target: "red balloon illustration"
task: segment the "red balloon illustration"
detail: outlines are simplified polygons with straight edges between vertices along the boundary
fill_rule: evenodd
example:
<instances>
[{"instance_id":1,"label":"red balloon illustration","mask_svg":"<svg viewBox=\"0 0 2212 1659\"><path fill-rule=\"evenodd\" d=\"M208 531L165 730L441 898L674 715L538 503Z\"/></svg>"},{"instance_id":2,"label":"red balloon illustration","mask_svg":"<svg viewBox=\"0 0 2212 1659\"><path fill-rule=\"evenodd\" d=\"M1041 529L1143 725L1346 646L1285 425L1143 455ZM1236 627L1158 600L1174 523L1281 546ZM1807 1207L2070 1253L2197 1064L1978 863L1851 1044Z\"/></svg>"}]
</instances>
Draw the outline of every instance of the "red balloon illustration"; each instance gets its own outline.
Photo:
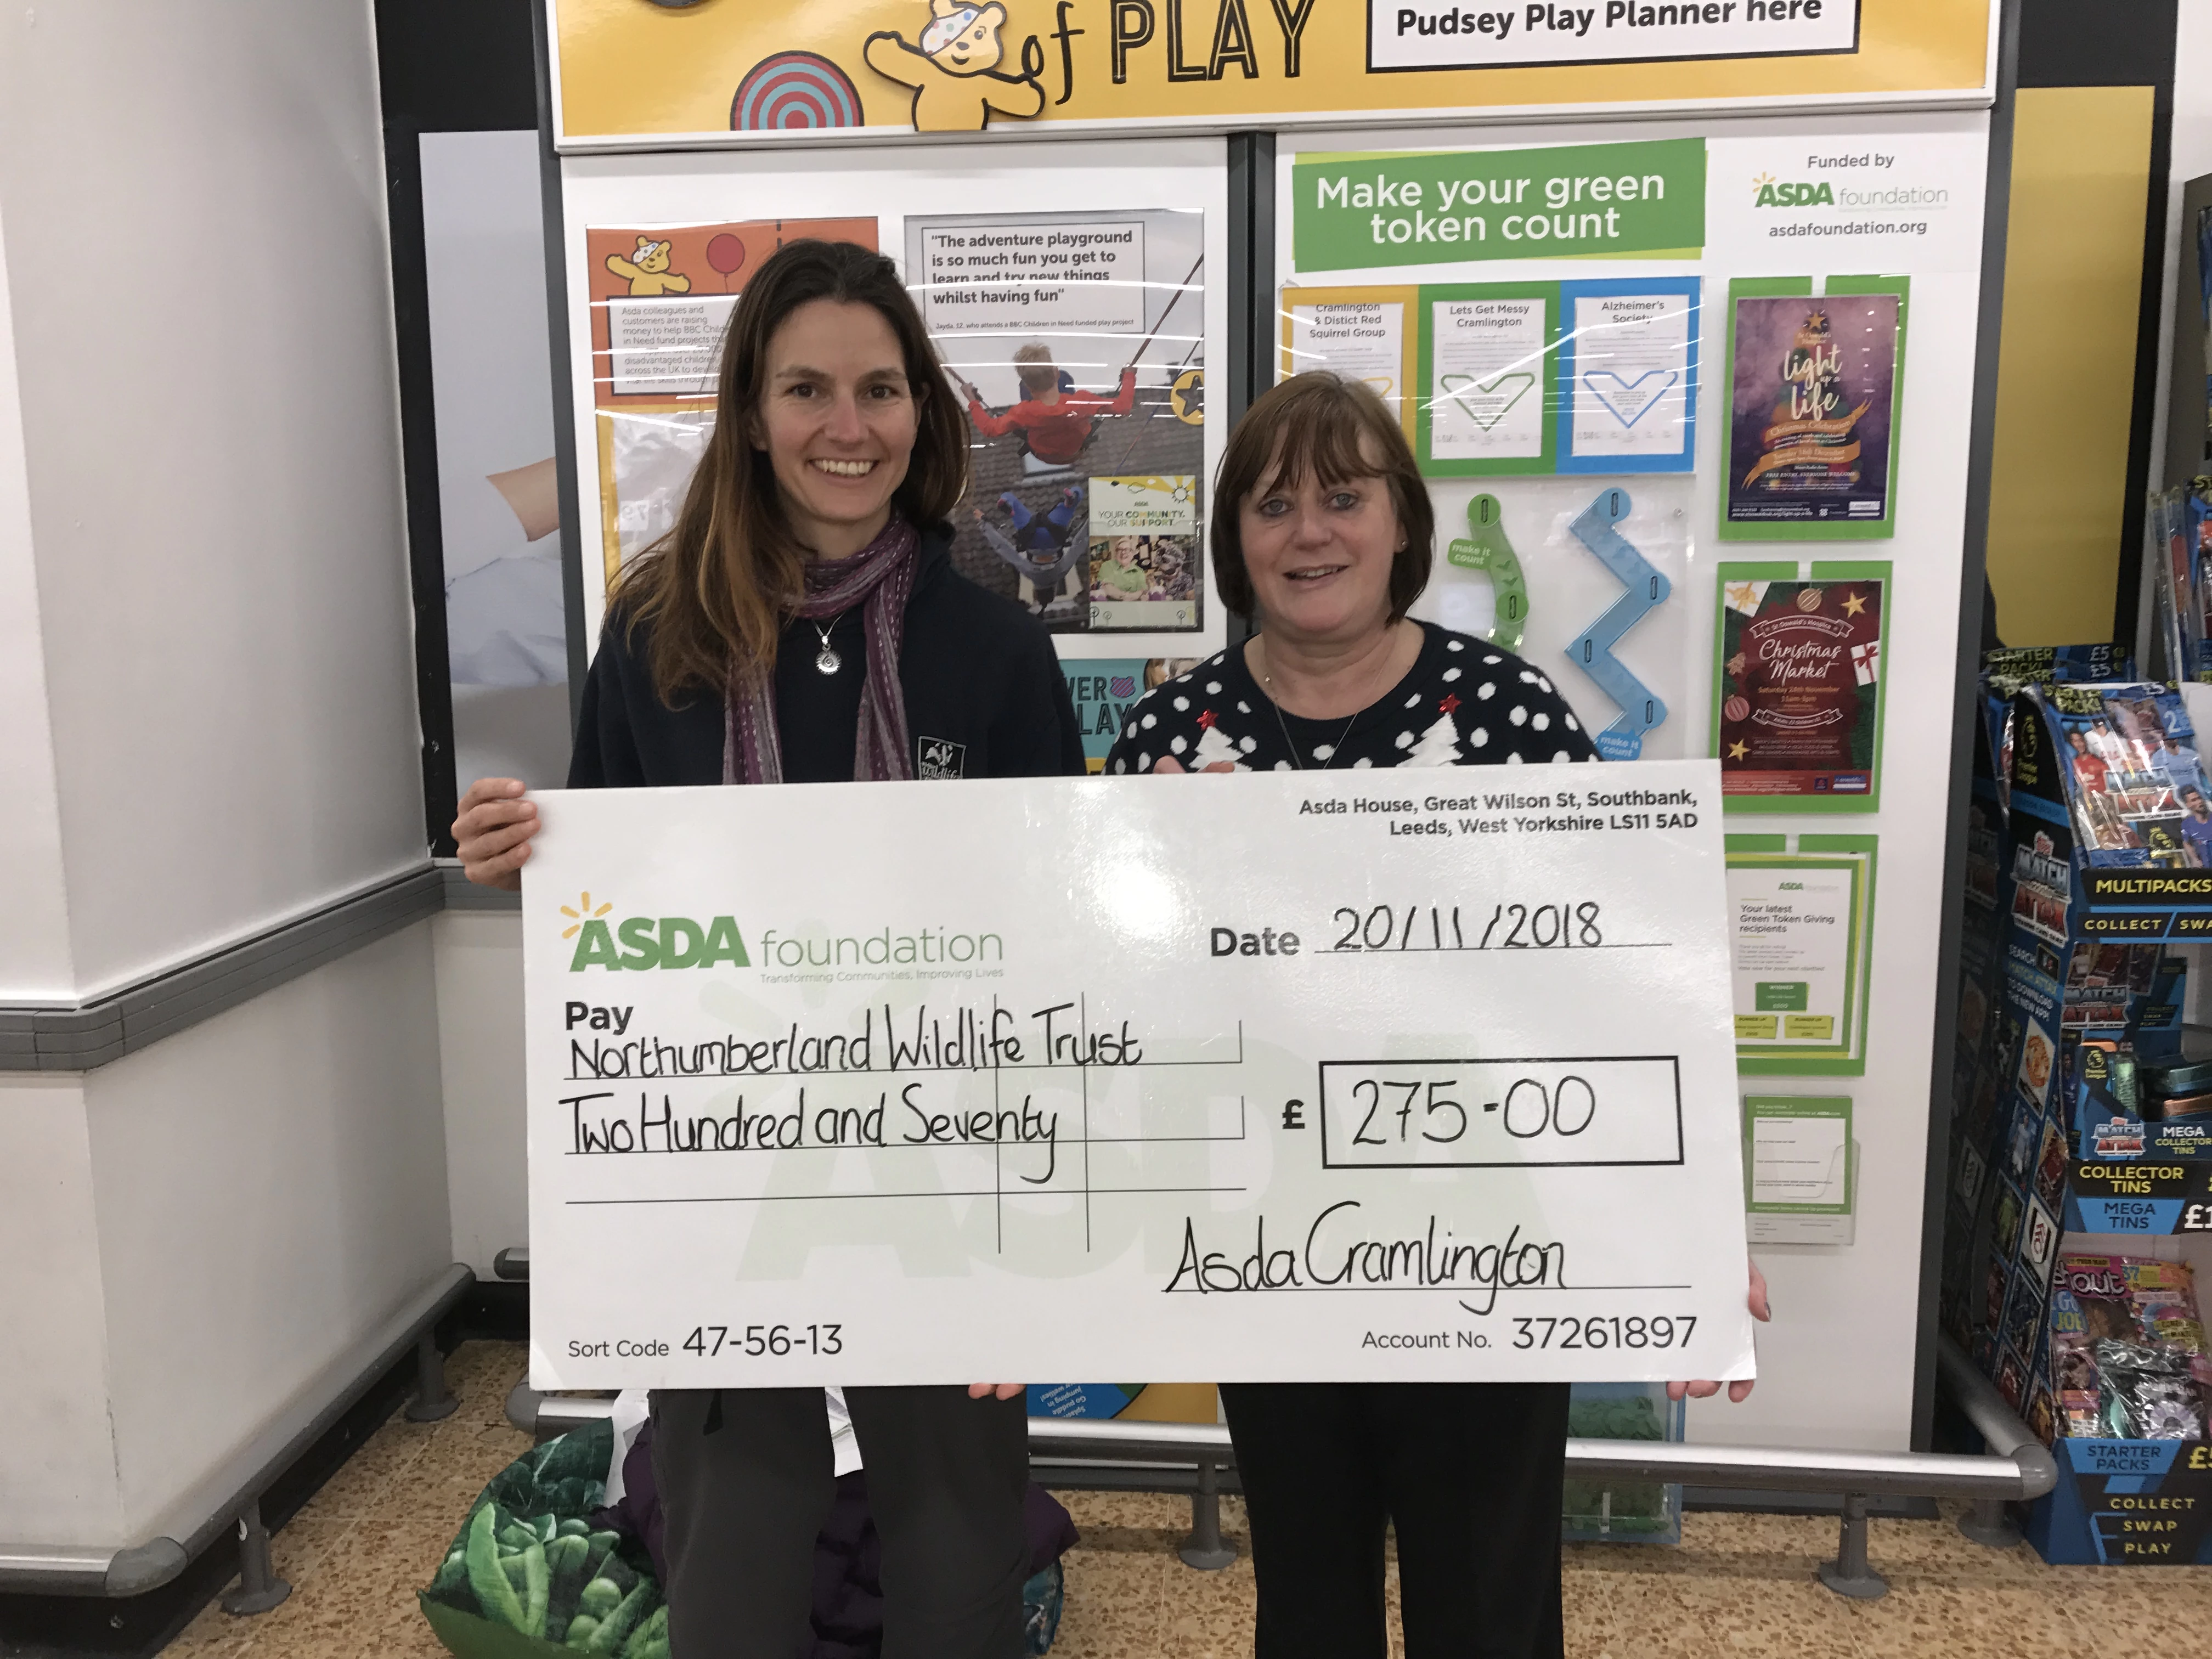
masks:
<instances>
[{"instance_id":1,"label":"red balloon illustration","mask_svg":"<svg viewBox=\"0 0 2212 1659\"><path fill-rule=\"evenodd\" d=\"M707 258L711 266L724 277L726 291L728 286L728 278L744 265L746 256L744 246L739 237L723 232L712 238L706 249Z\"/></svg>"}]
</instances>

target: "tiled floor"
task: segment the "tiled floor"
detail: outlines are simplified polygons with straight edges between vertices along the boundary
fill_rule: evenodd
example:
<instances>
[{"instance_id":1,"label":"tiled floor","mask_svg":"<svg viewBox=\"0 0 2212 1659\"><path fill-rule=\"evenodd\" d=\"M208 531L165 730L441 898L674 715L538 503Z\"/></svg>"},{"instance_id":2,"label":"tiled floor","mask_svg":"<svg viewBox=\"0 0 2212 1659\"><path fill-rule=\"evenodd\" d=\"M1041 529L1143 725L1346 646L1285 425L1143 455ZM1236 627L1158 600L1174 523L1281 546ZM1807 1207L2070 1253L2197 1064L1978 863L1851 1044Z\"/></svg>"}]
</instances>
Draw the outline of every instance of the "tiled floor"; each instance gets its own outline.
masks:
<instances>
[{"instance_id":1,"label":"tiled floor","mask_svg":"<svg viewBox=\"0 0 2212 1659\"><path fill-rule=\"evenodd\" d=\"M1875 1603L1845 1601L1814 1582L1814 1566L1834 1552L1833 1522L1736 1515L1692 1515L1681 1547L1580 1546L1567 1551L1567 1650L1573 1659L1659 1659L1662 1656L1738 1655L2069 1659L2095 1654L2181 1654L2212 1651L2212 1569L2047 1569L2026 1547L1994 1553L1963 1540L1949 1522L1875 1522L1871 1555L1893 1591ZM448 1363L462 1409L439 1425L418 1425L395 1416L273 1541L276 1565L295 1589L282 1607L255 1619L234 1620L211 1607L167 1650L172 1659L428 1659L442 1652L414 1603L478 1490L527 1443L503 1419L503 1401L524 1365L519 1345L469 1344ZM1253 1583L1249 1559L1218 1574L1189 1571L1173 1554L1188 1524L1188 1502L1158 1496L1065 1494L1085 1540L1067 1559L1067 1610L1054 1654L1070 1659L1206 1659L1250 1655ZM1225 1501L1224 1528L1241 1530L1241 1507Z\"/></svg>"}]
</instances>

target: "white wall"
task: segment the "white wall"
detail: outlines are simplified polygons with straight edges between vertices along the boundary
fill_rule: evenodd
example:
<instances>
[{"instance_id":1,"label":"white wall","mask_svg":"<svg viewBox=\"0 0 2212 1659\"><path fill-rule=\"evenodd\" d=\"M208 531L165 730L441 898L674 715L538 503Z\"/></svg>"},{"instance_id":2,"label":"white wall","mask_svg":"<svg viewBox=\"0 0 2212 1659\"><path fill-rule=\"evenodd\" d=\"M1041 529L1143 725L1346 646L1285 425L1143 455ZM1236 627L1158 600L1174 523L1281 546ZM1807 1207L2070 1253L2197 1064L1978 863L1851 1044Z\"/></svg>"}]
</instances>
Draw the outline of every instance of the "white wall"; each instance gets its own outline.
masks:
<instances>
[{"instance_id":1,"label":"white wall","mask_svg":"<svg viewBox=\"0 0 2212 1659\"><path fill-rule=\"evenodd\" d=\"M0 15L0 193L59 820L68 871L71 972L43 957L41 994L81 999L252 933L424 857L372 8L362 0L203 0L167 4L52 1ZM19 533L0 526L0 582L10 583ZM10 517L6 462L0 462L0 526Z\"/></svg>"},{"instance_id":2,"label":"white wall","mask_svg":"<svg viewBox=\"0 0 2212 1659\"><path fill-rule=\"evenodd\" d=\"M453 1259L489 1280L499 1249L528 1243L521 926L520 912L447 911L433 918L448 1187Z\"/></svg>"},{"instance_id":3,"label":"white wall","mask_svg":"<svg viewBox=\"0 0 2212 1659\"><path fill-rule=\"evenodd\" d=\"M22 459L22 425L5 255L5 215L0 213L0 869L9 872L10 898L8 926L0 931L0 1001L22 1002L64 998L74 980L69 939L66 896L27 479Z\"/></svg>"},{"instance_id":4,"label":"white wall","mask_svg":"<svg viewBox=\"0 0 2212 1659\"><path fill-rule=\"evenodd\" d=\"M247 1443L304 1384L451 1262L439 1069L428 1036L436 1018L428 920L85 1078L85 1093L107 1314L110 1401L126 1532L147 1528L216 1454Z\"/></svg>"},{"instance_id":5,"label":"white wall","mask_svg":"<svg viewBox=\"0 0 2212 1659\"><path fill-rule=\"evenodd\" d=\"M0 1544L70 1542L118 1537L122 1522L113 1440L106 1411L106 1352L101 1263L94 1214L90 1150L81 1079L31 1074L0 1075L0 1394L9 1427L0 1437Z\"/></svg>"},{"instance_id":6,"label":"white wall","mask_svg":"<svg viewBox=\"0 0 2212 1659\"><path fill-rule=\"evenodd\" d=\"M366 0L46 0L0 14L0 861L8 884L0 1000L75 1003L131 983L426 861L373 13ZM425 921L112 1064L79 1076L0 1076L0 1542L97 1547L188 1530L212 1513L209 1477L451 1261L430 923Z\"/></svg>"},{"instance_id":7,"label":"white wall","mask_svg":"<svg viewBox=\"0 0 2212 1659\"><path fill-rule=\"evenodd\" d=\"M176 1502L228 1455L252 1442L316 1374L409 1299L451 1261L438 1059L427 1036L435 1016L428 920L142 1051L78 1078L15 1077L0 1085L0 1392L13 1425L0 1439L0 1542L120 1546L204 1517L172 1514Z\"/></svg>"}]
</instances>

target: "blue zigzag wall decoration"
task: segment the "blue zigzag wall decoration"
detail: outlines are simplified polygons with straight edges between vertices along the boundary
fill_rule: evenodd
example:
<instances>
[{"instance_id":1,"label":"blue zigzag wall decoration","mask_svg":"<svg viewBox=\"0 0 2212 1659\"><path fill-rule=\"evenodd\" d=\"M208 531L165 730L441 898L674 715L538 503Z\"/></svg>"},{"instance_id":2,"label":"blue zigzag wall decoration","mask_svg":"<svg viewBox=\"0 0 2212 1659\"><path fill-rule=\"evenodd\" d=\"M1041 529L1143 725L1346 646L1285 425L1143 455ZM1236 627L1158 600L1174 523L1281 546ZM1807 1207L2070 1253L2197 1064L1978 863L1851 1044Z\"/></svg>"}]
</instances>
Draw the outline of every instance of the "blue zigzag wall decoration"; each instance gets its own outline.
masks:
<instances>
[{"instance_id":1,"label":"blue zigzag wall decoration","mask_svg":"<svg viewBox=\"0 0 2212 1659\"><path fill-rule=\"evenodd\" d=\"M1622 708L1621 715L1594 738L1601 758L1608 761L1639 759L1644 734L1663 723L1668 712L1665 703L1613 654L1613 647L1643 617L1665 602L1672 589L1668 578L1641 554L1616 527L1630 515L1633 501L1625 489L1609 488L1601 492L1571 523L1571 532L1624 583L1626 592L1589 628L1569 644L1566 653Z\"/></svg>"}]
</instances>

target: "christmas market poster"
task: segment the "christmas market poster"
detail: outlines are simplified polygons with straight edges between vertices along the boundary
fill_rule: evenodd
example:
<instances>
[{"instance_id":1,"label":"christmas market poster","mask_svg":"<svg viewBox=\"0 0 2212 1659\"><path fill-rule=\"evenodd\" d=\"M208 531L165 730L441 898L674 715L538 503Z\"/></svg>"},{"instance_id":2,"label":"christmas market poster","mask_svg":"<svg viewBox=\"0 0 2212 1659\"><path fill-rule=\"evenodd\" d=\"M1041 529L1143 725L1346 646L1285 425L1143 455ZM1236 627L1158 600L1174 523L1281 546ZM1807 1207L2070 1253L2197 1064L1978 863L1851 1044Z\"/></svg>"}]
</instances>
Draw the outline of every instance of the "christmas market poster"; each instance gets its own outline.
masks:
<instances>
[{"instance_id":1,"label":"christmas market poster","mask_svg":"<svg viewBox=\"0 0 2212 1659\"><path fill-rule=\"evenodd\" d=\"M1907 308L1905 278L1830 277L1817 295L1811 278L1741 279L1731 284L1728 487L1722 539L1870 539L1893 536L1897 442L1897 388L1902 365Z\"/></svg>"},{"instance_id":2,"label":"christmas market poster","mask_svg":"<svg viewBox=\"0 0 2212 1659\"><path fill-rule=\"evenodd\" d=\"M1872 811L1879 805L1886 599L1892 567L1887 562L1779 562L1720 565L1713 753L1720 759L1724 800L1729 811Z\"/></svg>"}]
</instances>

